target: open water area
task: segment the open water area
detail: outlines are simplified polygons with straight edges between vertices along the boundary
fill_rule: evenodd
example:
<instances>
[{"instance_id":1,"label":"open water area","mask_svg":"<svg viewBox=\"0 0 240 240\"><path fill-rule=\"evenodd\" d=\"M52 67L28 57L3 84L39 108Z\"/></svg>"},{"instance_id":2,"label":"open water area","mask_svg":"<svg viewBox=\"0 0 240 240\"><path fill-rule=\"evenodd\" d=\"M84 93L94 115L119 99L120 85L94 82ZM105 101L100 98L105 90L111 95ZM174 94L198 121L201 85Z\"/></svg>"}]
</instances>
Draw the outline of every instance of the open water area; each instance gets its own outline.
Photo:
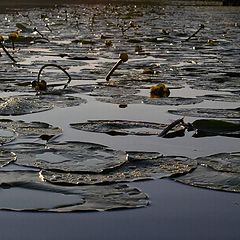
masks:
<instances>
[{"instance_id":1,"label":"open water area","mask_svg":"<svg viewBox=\"0 0 240 240\"><path fill-rule=\"evenodd\" d=\"M240 218L240 143L240 7L188 5L179 1L177 5L145 4L93 4L65 5L50 7L10 8L0 12L0 54L0 144L0 240L20 239L162 239L221 239L236 240L240 238L239 222ZM110 75L110 70L118 62L116 69Z\"/></svg>"}]
</instances>

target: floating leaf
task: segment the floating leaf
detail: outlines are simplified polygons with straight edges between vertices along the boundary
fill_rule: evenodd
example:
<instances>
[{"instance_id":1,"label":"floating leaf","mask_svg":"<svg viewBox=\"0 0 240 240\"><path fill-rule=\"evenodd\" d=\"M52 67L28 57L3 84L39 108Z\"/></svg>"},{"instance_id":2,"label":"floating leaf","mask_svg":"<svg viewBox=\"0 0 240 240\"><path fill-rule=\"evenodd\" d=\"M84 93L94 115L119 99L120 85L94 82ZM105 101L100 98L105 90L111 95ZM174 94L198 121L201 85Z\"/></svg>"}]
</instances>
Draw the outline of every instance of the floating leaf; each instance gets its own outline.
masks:
<instances>
[{"instance_id":1,"label":"floating leaf","mask_svg":"<svg viewBox=\"0 0 240 240\"><path fill-rule=\"evenodd\" d=\"M208 156L204 157L197 158L196 160L197 160L199 164L210 167L217 171L225 172L229 172L236 173L240 174L240 152L235 152L233 153L221 153Z\"/></svg>"},{"instance_id":2,"label":"floating leaf","mask_svg":"<svg viewBox=\"0 0 240 240\"><path fill-rule=\"evenodd\" d=\"M3 127L0 123L0 144L4 144L12 141L16 139L17 135L17 133L12 129L6 128L4 125Z\"/></svg>"},{"instance_id":3,"label":"floating leaf","mask_svg":"<svg viewBox=\"0 0 240 240\"><path fill-rule=\"evenodd\" d=\"M195 120L192 124L195 129L197 129L197 133L193 135L196 137L201 136L221 135L233 137L240 137L240 123L238 122L229 122L221 120L209 119L202 119L198 120Z\"/></svg>"},{"instance_id":4,"label":"floating leaf","mask_svg":"<svg viewBox=\"0 0 240 240\"><path fill-rule=\"evenodd\" d=\"M199 103L203 101L203 100L196 98L192 98L174 97L156 98L152 98L144 96L134 95L125 95L123 96L115 96L111 98L97 98L97 100L102 102L116 104L138 104L143 103L153 105L187 105Z\"/></svg>"},{"instance_id":5,"label":"floating leaf","mask_svg":"<svg viewBox=\"0 0 240 240\"><path fill-rule=\"evenodd\" d=\"M117 185L117 184L105 186L91 186L71 187L55 186L41 181L38 175L38 172L20 171L16 171L12 172L0 172L0 184L1 190L0 209L4 210L23 211L39 211L62 212L85 211L102 211L116 209L131 208L144 207L148 205L148 197L139 190L135 188L131 188L126 185ZM14 195L13 202L9 197L12 193Z\"/></svg>"},{"instance_id":6,"label":"floating leaf","mask_svg":"<svg viewBox=\"0 0 240 240\"><path fill-rule=\"evenodd\" d=\"M194 108L188 109L180 108L182 109L174 110L168 110L168 112L173 114L185 116L196 117L215 118L240 118L240 108L232 109L222 109L198 108Z\"/></svg>"},{"instance_id":7,"label":"floating leaf","mask_svg":"<svg viewBox=\"0 0 240 240\"><path fill-rule=\"evenodd\" d=\"M87 122L81 123L74 123L70 124L71 127L79 130L86 131L104 133L111 135L158 135L161 130L166 127L166 124L156 123L138 121L116 120L88 120Z\"/></svg>"},{"instance_id":8,"label":"floating leaf","mask_svg":"<svg viewBox=\"0 0 240 240\"><path fill-rule=\"evenodd\" d=\"M127 161L125 152L114 150L102 145L92 143L80 142L66 142L62 143L53 143L45 145L43 144L21 143L23 144L12 144L4 147L16 153L17 155L17 159L16 164L21 165L35 167L43 169L59 170L69 172L100 172L111 169L117 167L121 165Z\"/></svg>"},{"instance_id":9,"label":"floating leaf","mask_svg":"<svg viewBox=\"0 0 240 240\"><path fill-rule=\"evenodd\" d=\"M13 153L8 151L0 150L0 168L5 166L6 165L7 165L12 162L16 161L16 155Z\"/></svg>"},{"instance_id":10,"label":"floating leaf","mask_svg":"<svg viewBox=\"0 0 240 240\"><path fill-rule=\"evenodd\" d=\"M202 166L199 166L198 168L191 173L186 175L175 178L175 180L185 184L191 185L193 186L207 188L215 190L227 191L236 192L240 192L240 174L238 173L226 172L222 172L216 171L210 168Z\"/></svg>"},{"instance_id":11,"label":"floating leaf","mask_svg":"<svg viewBox=\"0 0 240 240\"><path fill-rule=\"evenodd\" d=\"M0 100L0 115L20 115L38 112L45 111L50 109L53 108L53 104L43 100L38 97L34 96L12 96L14 97L2 98Z\"/></svg>"},{"instance_id":12,"label":"floating leaf","mask_svg":"<svg viewBox=\"0 0 240 240\"><path fill-rule=\"evenodd\" d=\"M176 180L188 184L195 186L208 188L218 190L240 192L240 152L235 152L231 153L221 153L208 156L204 157L200 157L196 159L199 165L197 169L190 173L185 175L186 176L181 176L174 179Z\"/></svg>"},{"instance_id":13,"label":"floating leaf","mask_svg":"<svg viewBox=\"0 0 240 240\"><path fill-rule=\"evenodd\" d=\"M37 96L23 95L19 95L21 96L17 96L2 98L0 100L0 115L20 115L33 113L50 110L51 109L55 106L60 107L69 107L76 106L82 103L85 103L86 101L80 98L71 96L45 95Z\"/></svg>"},{"instance_id":14,"label":"floating leaf","mask_svg":"<svg viewBox=\"0 0 240 240\"><path fill-rule=\"evenodd\" d=\"M150 179L168 177L174 175L184 174L190 171L196 167L196 161L190 159L185 157L171 156L162 156L161 154L157 153L133 152L129 152L129 160L122 165L109 171L98 174L72 173L68 173L49 171L42 171L41 174L46 181L56 184L78 185L89 184L99 184L106 183L125 182L146 179Z\"/></svg>"},{"instance_id":15,"label":"floating leaf","mask_svg":"<svg viewBox=\"0 0 240 240\"><path fill-rule=\"evenodd\" d=\"M32 122L28 123L23 121L15 121L8 119L0 119L0 127L3 127L12 129L17 133L19 137L38 137L43 139L43 138L47 140L55 136L62 134L62 129L58 128L59 127L54 127L51 125L47 123L41 122Z\"/></svg>"}]
</instances>

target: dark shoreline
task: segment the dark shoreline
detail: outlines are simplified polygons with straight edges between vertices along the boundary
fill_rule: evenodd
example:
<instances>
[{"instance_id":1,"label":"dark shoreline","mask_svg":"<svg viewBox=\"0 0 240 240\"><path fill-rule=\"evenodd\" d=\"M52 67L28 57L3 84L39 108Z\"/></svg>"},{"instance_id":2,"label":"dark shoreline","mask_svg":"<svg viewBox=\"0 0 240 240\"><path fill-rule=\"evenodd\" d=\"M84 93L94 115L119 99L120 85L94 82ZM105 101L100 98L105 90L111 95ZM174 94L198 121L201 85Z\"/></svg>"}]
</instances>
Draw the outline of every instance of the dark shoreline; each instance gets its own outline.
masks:
<instances>
[{"instance_id":1,"label":"dark shoreline","mask_svg":"<svg viewBox=\"0 0 240 240\"><path fill-rule=\"evenodd\" d=\"M20 0L22 1L16 0L1 0L0 3L0 8L7 8L28 7L46 7L58 5L77 4L95 4L112 3L127 4L125 3L132 4L142 4L173 5L222 5L223 1L221 0L183 0L179 1L173 0L50 0L52 1L46 0Z\"/></svg>"}]
</instances>

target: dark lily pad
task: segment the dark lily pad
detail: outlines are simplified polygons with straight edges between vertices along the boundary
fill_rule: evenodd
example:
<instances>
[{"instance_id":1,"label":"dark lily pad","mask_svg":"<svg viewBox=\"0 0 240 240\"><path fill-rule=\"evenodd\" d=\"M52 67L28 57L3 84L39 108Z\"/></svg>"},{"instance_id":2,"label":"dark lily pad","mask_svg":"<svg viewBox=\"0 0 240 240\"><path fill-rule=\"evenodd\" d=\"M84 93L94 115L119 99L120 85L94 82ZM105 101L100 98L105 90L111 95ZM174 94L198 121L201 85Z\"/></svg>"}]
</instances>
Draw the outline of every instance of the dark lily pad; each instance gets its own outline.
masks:
<instances>
[{"instance_id":1,"label":"dark lily pad","mask_svg":"<svg viewBox=\"0 0 240 240\"><path fill-rule=\"evenodd\" d=\"M238 122L229 122L221 120L209 119L199 119L201 120L196 120L192 123L193 127L198 131L194 134L194 137L210 136L219 135L234 137L240 137L240 123Z\"/></svg>"},{"instance_id":2,"label":"dark lily pad","mask_svg":"<svg viewBox=\"0 0 240 240\"><path fill-rule=\"evenodd\" d=\"M125 152L114 150L102 145L92 143L80 142L65 142L63 143L53 143L45 145L43 144L34 144L30 143L14 144L9 145L5 148L12 151L17 154L17 159L16 164L25 166L38 167L36 168L55 170L70 172L100 172L108 170L117 167L121 165L127 161L127 156Z\"/></svg>"},{"instance_id":3,"label":"dark lily pad","mask_svg":"<svg viewBox=\"0 0 240 240\"><path fill-rule=\"evenodd\" d=\"M166 124L137 121L119 120L88 120L87 122L79 123L73 123L69 125L73 128L84 131L94 132L105 133L111 135L158 135L160 131L164 129L167 125Z\"/></svg>"},{"instance_id":4,"label":"dark lily pad","mask_svg":"<svg viewBox=\"0 0 240 240\"><path fill-rule=\"evenodd\" d=\"M129 152L129 160L122 165L109 171L98 174L87 174L67 173L52 171L47 171L43 170L41 174L46 181L56 184L76 185L93 184L111 183L122 182L126 182L138 180L159 178L168 177L174 175L178 175L185 174L193 170L197 165L196 161L185 157L171 156L162 156L161 154L157 153L133 152Z\"/></svg>"},{"instance_id":5,"label":"dark lily pad","mask_svg":"<svg viewBox=\"0 0 240 240\"><path fill-rule=\"evenodd\" d=\"M0 144L4 144L12 141L16 139L17 135L17 134L12 128L8 128L4 126L3 127L0 123Z\"/></svg>"},{"instance_id":6,"label":"dark lily pad","mask_svg":"<svg viewBox=\"0 0 240 240\"><path fill-rule=\"evenodd\" d=\"M117 185L117 184L105 186L83 186L71 187L55 186L42 181L38 176L38 172L22 171L15 171L13 172L0 172L0 183L1 191L0 208L1 210L24 211L36 211L59 212L88 211L102 211L116 209L144 207L148 205L148 197L139 190L135 188L131 188L126 185ZM9 196L14 195L14 198L9 198Z\"/></svg>"},{"instance_id":7,"label":"dark lily pad","mask_svg":"<svg viewBox=\"0 0 240 240\"><path fill-rule=\"evenodd\" d=\"M86 101L80 98L71 96L46 95L37 96L23 95L18 95L20 96L15 96L3 98L0 99L0 115L20 115L33 113L50 110L51 109L55 106L60 107L69 107L76 106L82 103L85 103Z\"/></svg>"},{"instance_id":8,"label":"dark lily pad","mask_svg":"<svg viewBox=\"0 0 240 240\"><path fill-rule=\"evenodd\" d=\"M185 116L196 117L215 118L235 118L239 119L240 117L240 108L232 109L219 109L201 108L194 108L188 109L180 108L182 109L174 110L168 110L168 112L173 114Z\"/></svg>"},{"instance_id":9,"label":"dark lily pad","mask_svg":"<svg viewBox=\"0 0 240 240\"><path fill-rule=\"evenodd\" d=\"M216 101L231 102L239 102L240 100L240 95L234 94L224 94L220 95L219 93L218 95L212 94L213 95L208 94L210 95L206 95L199 97L205 100Z\"/></svg>"},{"instance_id":10,"label":"dark lily pad","mask_svg":"<svg viewBox=\"0 0 240 240\"><path fill-rule=\"evenodd\" d=\"M240 152L235 152L231 153L221 153L208 156L204 157L197 158L198 163L204 166L210 167L211 168L217 171L226 172L236 173L240 174Z\"/></svg>"},{"instance_id":11,"label":"dark lily pad","mask_svg":"<svg viewBox=\"0 0 240 240\"><path fill-rule=\"evenodd\" d=\"M44 140L48 140L55 136L62 134L62 129L53 126L47 123L41 122L32 122L28 123L23 121L15 121L8 119L0 119L0 127L9 128L14 130L18 135L18 137L36 137L40 138Z\"/></svg>"},{"instance_id":12,"label":"dark lily pad","mask_svg":"<svg viewBox=\"0 0 240 240\"><path fill-rule=\"evenodd\" d=\"M144 96L134 95L124 95L122 96L115 96L111 98L97 98L97 100L102 102L116 104L138 104L143 103L153 105L186 105L199 103L203 101L203 100L196 98L191 98L173 97L153 98L148 97Z\"/></svg>"},{"instance_id":13,"label":"dark lily pad","mask_svg":"<svg viewBox=\"0 0 240 240\"><path fill-rule=\"evenodd\" d=\"M39 97L33 96L12 96L14 97L1 98L0 101L0 115L20 115L27 114L44 111L48 110L52 108L53 108L53 104L47 101L45 101Z\"/></svg>"},{"instance_id":14,"label":"dark lily pad","mask_svg":"<svg viewBox=\"0 0 240 240\"><path fill-rule=\"evenodd\" d=\"M198 166L197 169L190 173L186 175L178 177L179 178L174 178L175 180L185 184L191 185L193 186L206 188L216 190L235 192L240 192L240 175L239 173L235 173L222 171L216 171L210 168L202 166Z\"/></svg>"},{"instance_id":15,"label":"dark lily pad","mask_svg":"<svg viewBox=\"0 0 240 240\"><path fill-rule=\"evenodd\" d=\"M12 152L1 150L0 151L0 168L5 166L12 162L16 161L16 155Z\"/></svg>"}]
</instances>

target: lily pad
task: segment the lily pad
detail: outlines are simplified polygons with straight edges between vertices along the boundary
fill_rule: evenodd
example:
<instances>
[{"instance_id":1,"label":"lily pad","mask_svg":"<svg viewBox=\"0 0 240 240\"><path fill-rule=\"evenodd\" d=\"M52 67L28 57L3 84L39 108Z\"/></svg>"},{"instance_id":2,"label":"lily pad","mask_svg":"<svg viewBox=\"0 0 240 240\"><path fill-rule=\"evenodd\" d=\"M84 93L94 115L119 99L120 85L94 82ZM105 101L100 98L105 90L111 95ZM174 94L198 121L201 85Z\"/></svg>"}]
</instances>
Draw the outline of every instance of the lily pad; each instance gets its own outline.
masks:
<instances>
[{"instance_id":1,"label":"lily pad","mask_svg":"<svg viewBox=\"0 0 240 240\"><path fill-rule=\"evenodd\" d=\"M235 118L239 119L240 117L240 108L232 109L223 109L199 108L194 108L188 109L180 108L182 109L174 110L168 110L168 112L173 114L185 116L196 117L215 118Z\"/></svg>"},{"instance_id":2,"label":"lily pad","mask_svg":"<svg viewBox=\"0 0 240 240\"><path fill-rule=\"evenodd\" d=\"M79 123L71 123L70 125L72 128L84 131L94 132L105 133L111 135L143 135L141 136L150 135L158 135L160 131L164 129L167 125L166 124L137 121L119 120L88 120L87 122Z\"/></svg>"},{"instance_id":3,"label":"lily pad","mask_svg":"<svg viewBox=\"0 0 240 240\"><path fill-rule=\"evenodd\" d=\"M240 137L240 123L238 122L229 122L221 120L209 119L198 119L200 120L196 120L192 123L193 127L198 131L194 134L194 137L210 136L219 135L234 137Z\"/></svg>"},{"instance_id":4,"label":"lily pad","mask_svg":"<svg viewBox=\"0 0 240 240\"><path fill-rule=\"evenodd\" d=\"M231 153L221 153L208 156L204 157L197 158L196 160L197 160L199 164L209 167L217 171L226 172L236 173L240 174L240 152L235 152Z\"/></svg>"},{"instance_id":5,"label":"lily pad","mask_svg":"<svg viewBox=\"0 0 240 240\"><path fill-rule=\"evenodd\" d=\"M179 178L173 178L177 181L186 184L198 187L208 188L209 189L225 191L236 192L240 192L240 175L239 173L235 173L222 171L216 171L210 168L202 166L198 166L197 169L190 173L186 175L178 177Z\"/></svg>"},{"instance_id":6,"label":"lily pad","mask_svg":"<svg viewBox=\"0 0 240 240\"><path fill-rule=\"evenodd\" d=\"M34 96L25 96L21 95L23 96L15 96L11 97L3 98L0 99L0 115L20 115L27 114L44 111L51 109L54 105L53 104L38 97Z\"/></svg>"},{"instance_id":7,"label":"lily pad","mask_svg":"<svg viewBox=\"0 0 240 240\"><path fill-rule=\"evenodd\" d=\"M32 122L28 123L24 121L15 121L8 119L0 119L0 127L4 128L2 127L13 129L18 135L18 137L36 137L40 138L44 140L48 140L55 136L62 134L62 129L53 126L47 123L41 122Z\"/></svg>"},{"instance_id":8,"label":"lily pad","mask_svg":"<svg viewBox=\"0 0 240 240\"><path fill-rule=\"evenodd\" d=\"M187 105L199 103L203 101L202 99L196 98L191 98L173 97L153 98L148 97L144 96L134 95L124 95L122 96L114 96L111 98L97 98L98 101L107 103L118 104L138 104L143 103L153 105Z\"/></svg>"},{"instance_id":9,"label":"lily pad","mask_svg":"<svg viewBox=\"0 0 240 240\"><path fill-rule=\"evenodd\" d=\"M38 96L22 95L18 95L20 96L15 96L3 98L0 99L0 115L21 115L39 112L46 111L51 109L55 106L60 107L69 107L76 106L82 103L85 103L86 101L80 98L71 96L44 95Z\"/></svg>"},{"instance_id":10,"label":"lily pad","mask_svg":"<svg viewBox=\"0 0 240 240\"><path fill-rule=\"evenodd\" d=\"M5 166L12 162L16 161L16 155L12 152L1 150L0 151L0 168Z\"/></svg>"},{"instance_id":11,"label":"lily pad","mask_svg":"<svg viewBox=\"0 0 240 240\"><path fill-rule=\"evenodd\" d=\"M17 134L14 130L1 125L0 123L0 144L3 144L8 143L16 139L17 135Z\"/></svg>"},{"instance_id":12,"label":"lily pad","mask_svg":"<svg viewBox=\"0 0 240 240\"><path fill-rule=\"evenodd\" d=\"M42 181L38 176L38 172L22 171L16 171L12 172L0 172L0 183L1 191L0 208L1 210L24 211L36 211L59 212L88 211L102 211L116 209L144 207L148 205L148 197L138 189L129 187L126 185L117 185L117 184L105 186L82 186L73 187L55 186ZM13 195L15 197L9 199L9 195Z\"/></svg>"},{"instance_id":13,"label":"lily pad","mask_svg":"<svg viewBox=\"0 0 240 240\"><path fill-rule=\"evenodd\" d=\"M50 143L46 145L42 144L25 143L19 144L12 144L7 146L7 149L12 151L17 154L17 159L16 164L25 166L38 167L36 168L55 170L70 172L91 172L95 173L105 171L117 167L121 165L127 161L127 156L125 152L121 151L114 150L102 145L92 143L80 142L65 142L63 143Z\"/></svg>"},{"instance_id":14,"label":"lily pad","mask_svg":"<svg viewBox=\"0 0 240 240\"><path fill-rule=\"evenodd\" d=\"M52 171L47 171L43 170L41 174L44 180L54 184L78 185L91 184L101 184L121 182L129 182L137 180L150 179L168 177L174 175L178 175L185 174L193 170L197 166L196 161L185 157L171 156L162 156L161 154L157 153L133 152L129 152L129 160L122 165L109 171L97 174L91 174L67 173Z\"/></svg>"}]
</instances>

